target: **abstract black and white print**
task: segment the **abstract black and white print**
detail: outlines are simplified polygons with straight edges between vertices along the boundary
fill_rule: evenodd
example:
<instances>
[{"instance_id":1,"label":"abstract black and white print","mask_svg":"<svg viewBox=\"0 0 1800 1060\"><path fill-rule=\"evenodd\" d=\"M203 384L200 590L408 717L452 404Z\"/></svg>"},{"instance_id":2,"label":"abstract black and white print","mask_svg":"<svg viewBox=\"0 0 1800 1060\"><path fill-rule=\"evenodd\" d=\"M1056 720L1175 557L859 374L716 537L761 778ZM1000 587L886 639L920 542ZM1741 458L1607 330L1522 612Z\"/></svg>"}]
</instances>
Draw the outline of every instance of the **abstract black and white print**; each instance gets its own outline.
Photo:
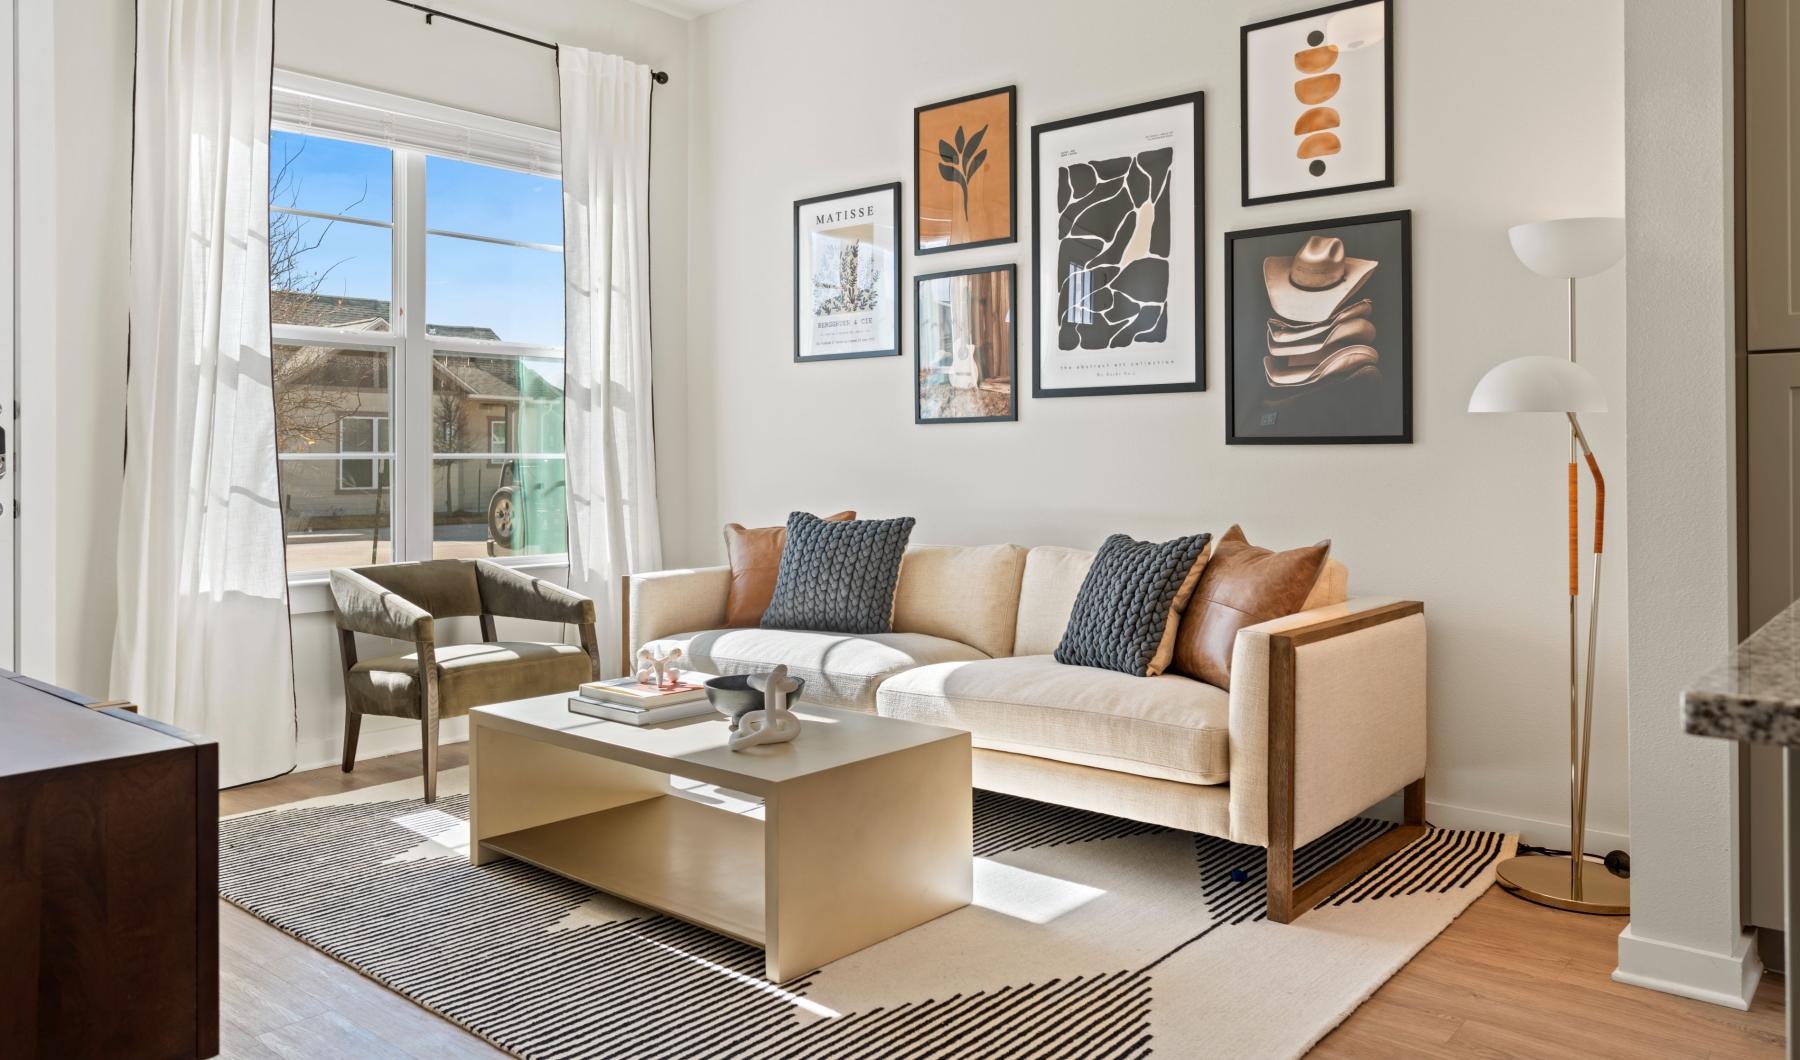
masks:
<instances>
[{"instance_id":1,"label":"abstract black and white print","mask_svg":"<svg viewBox=\"0 0 1800 1060\"><path fill-rule=\"evenodd\" d=\"M1033 175L1038 216L1034 232L1034 397L1204 390L1201 195L1203 177L1200 92L1035 127L1033 131Z\"/></svg>"},{"instance_id":2,"label":"abstract black and white print","mask_svg":"<svg viewBox=\"0 0 1800 1060\"><path fill-rule=\"evenodd\" d=\"M1060 321L1057 344L1061 350L1099 349L1166 340L1168 320L1170 229L1169 195L1173 148L1146 150L1135 155L1074 163L1060 168L1058 183L1058 264Z\"/></svg>"}]
</instances>

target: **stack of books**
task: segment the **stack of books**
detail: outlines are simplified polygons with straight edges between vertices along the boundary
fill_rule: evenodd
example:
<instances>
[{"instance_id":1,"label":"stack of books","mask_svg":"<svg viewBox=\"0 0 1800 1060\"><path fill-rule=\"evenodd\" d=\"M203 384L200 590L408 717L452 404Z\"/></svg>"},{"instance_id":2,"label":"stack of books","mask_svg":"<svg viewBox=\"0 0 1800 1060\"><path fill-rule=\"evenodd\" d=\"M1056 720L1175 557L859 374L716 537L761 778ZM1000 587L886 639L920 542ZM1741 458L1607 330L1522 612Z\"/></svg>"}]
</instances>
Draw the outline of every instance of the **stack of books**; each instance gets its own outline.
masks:
<instances>
[{"instance_id":1,"label":"stack of books","mask_svg":"<svg viewBox=\"0 0 1800 1060\"><path fill-rule=\"evenodd\" d=\"M704 683L715 675L685 670L677 683L663 686L640 683L632 676L582 684L577 694L569 699L569 710L588 716L635 725L645 725L687 718L711 712L712 707L705 694Z\"/></svg>"}]
</instances>

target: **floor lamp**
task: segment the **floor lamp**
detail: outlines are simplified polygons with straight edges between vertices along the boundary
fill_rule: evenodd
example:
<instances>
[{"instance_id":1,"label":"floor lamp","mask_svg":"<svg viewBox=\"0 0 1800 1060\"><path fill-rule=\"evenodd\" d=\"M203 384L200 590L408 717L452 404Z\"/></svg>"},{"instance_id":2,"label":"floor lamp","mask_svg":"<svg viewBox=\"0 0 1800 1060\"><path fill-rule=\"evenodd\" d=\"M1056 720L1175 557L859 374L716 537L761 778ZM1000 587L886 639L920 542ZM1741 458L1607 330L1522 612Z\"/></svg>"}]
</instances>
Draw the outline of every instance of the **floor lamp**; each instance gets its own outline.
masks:
<instances>
[{"instance_id":1,"label":"floor lamp","mask_svg":"<svg viewBox=\"0 0 1800 1060\"><path fill-rule=\"evenodd\" d=\"M1497 867L1498 883L1507 890L1541 905L1592 914L1621 915L1629 913L1629 883L1602 864L1585 859L1584 848L1604 533L1605 484L1597 460L1580 425L1579 413L1606 411L1605 396L1593 375L1576 362L1575 279L1603 272L1623 257L1624 222L1617 218L1571 218L1517 226L1510 233L1515 253L1533 271L1568 281L1568 357L1527 356L1509 360L1490 370L1478 383L1469 401L1469 412L1545 412L1565 415L1571 432L1568 477L1568 566L1571 854L1563 857L1525 856L1506 860ZM1580 547L1578 457L1586 464L1595 485L1592 565L1584 680L1579 647Z\"/></svg>"}]
</instances>

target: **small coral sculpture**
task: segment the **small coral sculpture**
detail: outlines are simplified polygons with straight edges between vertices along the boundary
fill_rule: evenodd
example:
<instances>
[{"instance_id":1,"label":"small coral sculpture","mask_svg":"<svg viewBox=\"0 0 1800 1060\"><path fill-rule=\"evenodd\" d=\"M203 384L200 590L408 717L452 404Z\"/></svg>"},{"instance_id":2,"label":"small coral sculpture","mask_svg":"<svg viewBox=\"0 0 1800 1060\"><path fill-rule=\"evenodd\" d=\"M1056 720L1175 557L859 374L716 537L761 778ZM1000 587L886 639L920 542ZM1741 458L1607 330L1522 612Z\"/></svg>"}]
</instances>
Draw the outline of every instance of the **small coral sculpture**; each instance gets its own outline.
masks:
<instances>
[{"instance_id":1,"label":"small coral sculpture","mask_svg":"<svg viewBox=\"0 0 1800 1060\"><path fill-rule=\"evenodd\" d=\"M764 692L764 707L742 715L728 741L728 746L733 752L749 747L792 741L798 734L802 725L800 719L788 706L789 696L800 688L800 682L789 677L784 664L767 674L751 676L749 680L751 687Z\"/></svg>"},{"instance_id":2,"label":"small coral sculpture","mask_svg":"<svg viewBox=\"0 0 1800 1060\"><path fill-rule=\"evenodd\" d=\"M638 683L659 688L666 688L679 682L680 671L675 665L676 661L682 658L682 649L673 647L667 654L659 656L648 647L640 649L638 656L640 665L634 677Z\"/></svg>"}]
</instances>

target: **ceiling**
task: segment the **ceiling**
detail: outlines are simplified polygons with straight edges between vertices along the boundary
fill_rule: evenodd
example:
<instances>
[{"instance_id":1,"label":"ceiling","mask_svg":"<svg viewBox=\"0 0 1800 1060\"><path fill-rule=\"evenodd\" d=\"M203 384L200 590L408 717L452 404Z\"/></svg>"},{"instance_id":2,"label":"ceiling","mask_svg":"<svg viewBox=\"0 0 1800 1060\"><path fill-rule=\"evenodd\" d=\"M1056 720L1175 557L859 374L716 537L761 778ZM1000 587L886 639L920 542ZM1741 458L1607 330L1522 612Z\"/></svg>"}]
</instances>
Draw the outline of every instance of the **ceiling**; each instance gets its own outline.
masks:
<instances>
[{"instance_id":1,"label":"ceiling","mask_svg":"<svg viewBox=\"0 0 1800 1060\"><path fill-rule=\"evenodd\" d=\"M638 4L681 17L691 19L715 12L744 2L744 0L633 0Z\"/></svg>"}]
</instances>

